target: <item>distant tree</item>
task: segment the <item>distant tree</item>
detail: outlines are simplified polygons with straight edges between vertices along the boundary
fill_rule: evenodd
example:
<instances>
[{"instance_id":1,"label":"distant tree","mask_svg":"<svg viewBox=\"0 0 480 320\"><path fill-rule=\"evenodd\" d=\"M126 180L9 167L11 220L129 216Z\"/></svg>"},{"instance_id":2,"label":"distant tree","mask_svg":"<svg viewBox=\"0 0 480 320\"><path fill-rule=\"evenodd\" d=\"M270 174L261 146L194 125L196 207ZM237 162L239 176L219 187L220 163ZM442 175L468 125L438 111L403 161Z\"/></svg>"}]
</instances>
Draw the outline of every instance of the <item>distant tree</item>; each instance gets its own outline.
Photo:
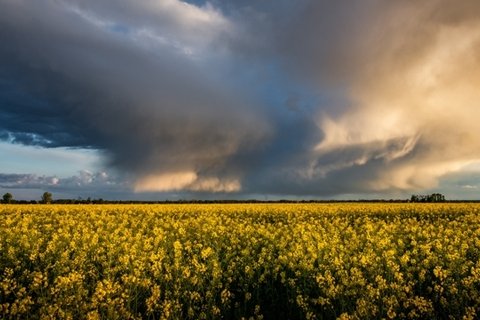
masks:
<instances>
[{"instance_id":1,"label":"distant tree","mask_svg":"<svg viewBox=\"0 0 480 320\"><path fill-rule=\"evenodd\" d=\"M52 201L52 194L49 192L44 192L44 193L41 198L41 202L45 204L51 203Z\"/></svg>"},{"instance_id":2,"label":"distant tree","mask_svg":"<svg viewBox=\"0 0 480 320\"><path fill-rule=\"evenodd\" d=\"M434 193L430 195L412 195L410 201L411 202L445 202L445 196L439 193Z\"/></svg>"},{"instance_id":3,"label":"distant tree","mask_svg":"<svg viewBox=\"0 0 480 320\"><path fill-rule=\"evenodd\" d=\"M445 196L439 193L435 193L428 196L428 202L444 202L445 200Z\"/></svg>"},{"instance_id":4,"label":"distant tree","mask_svg":"<svg viewBox=\"0 0 480 320\"><path fill-rule=\"evenodd\" d=\"M3 196L3 203L7 203L7 204L12 202L13 200L13 195L10 193L5 193Z\"/></svg>"}]
</instances>

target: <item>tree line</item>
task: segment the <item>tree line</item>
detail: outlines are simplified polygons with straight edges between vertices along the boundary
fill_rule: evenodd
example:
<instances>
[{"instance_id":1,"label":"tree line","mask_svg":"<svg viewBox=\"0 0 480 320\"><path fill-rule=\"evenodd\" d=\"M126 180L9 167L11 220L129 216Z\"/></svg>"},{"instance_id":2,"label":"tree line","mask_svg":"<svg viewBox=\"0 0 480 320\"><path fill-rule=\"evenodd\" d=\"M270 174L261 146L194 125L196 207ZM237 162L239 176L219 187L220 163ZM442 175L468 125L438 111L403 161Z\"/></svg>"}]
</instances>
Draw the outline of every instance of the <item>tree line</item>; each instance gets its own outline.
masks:
<instances>
[{"instance_id":1,"label":"tree line","mask_svg":"<svg viewBox=\"0 0 480 320\"><path fill-rule=\"evenodd\" d=\"M80 198L76 199L53 199L52 193L48 192L44 192L39 200L15 200L13 196L9 191L3 195L1 202L5 204L36 204L41 203L46 204L50 203L55 204L172 204L176 203L181 204L203 204L212 204L216 203L220 204L249 203L332 203L355 202L386 203L425 202L445 202L445 196L439 193L435 193L428 195L412 195L410 199L374 199L346 200L285 200L260 200L256 199L234 200L229 199L225 200L181 200L183 199L175 200L147 201L127 200L105 200L101 198L93 199L89 197L85 199ZM460 201L452 201L456 203ZM477 202L475 201L467 201L470 202Z\"/></svg>"},{"instance_id":2,"label":"tree line","mask_svg":"<svg viewBox=\"0 0 480 320\"><path fill-rule=\"evenodd\" d=\"M439 193L432 193L434 194L426 195L412 195L410 201L411 202L445 202L445 196Z\"/></svg>"},{"instance_id":3,"label":"tree line","mask_svg":"<svg viewBox=\"0 0 480 320\"><path fill-rule=\"evenodd\" d=\"M52 195L50 192L44 192L41 197L40 201L36 201L34 200L30 201L20 200L15 200L13 196L10 192L8 192L3 195L2 199L2 203L7 204L18 203L16 204L35 203L42 203L47 204L52 203L53 200Z\"/></svg>"}]
</instances>

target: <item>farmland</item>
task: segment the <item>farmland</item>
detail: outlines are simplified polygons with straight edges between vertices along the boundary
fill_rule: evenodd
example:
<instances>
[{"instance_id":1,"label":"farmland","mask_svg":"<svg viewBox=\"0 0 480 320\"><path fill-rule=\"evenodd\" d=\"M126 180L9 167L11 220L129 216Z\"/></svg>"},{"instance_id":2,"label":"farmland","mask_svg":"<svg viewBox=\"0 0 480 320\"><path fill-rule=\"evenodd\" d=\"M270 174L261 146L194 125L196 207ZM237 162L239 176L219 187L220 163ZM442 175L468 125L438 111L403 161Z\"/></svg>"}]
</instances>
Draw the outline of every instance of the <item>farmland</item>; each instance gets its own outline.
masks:
<instances>
[{"instance_id":1,"label":"farmland","mask_svg":"<svg viewBox=\"0 0 480 320\"><path fill-rule=\"evenodd\" d=\"M480 317L480 204L352 204L282 204L59 205L0 205L0 317L7 319L219 319L379 319L383 318L398 319L475 319Z\"/></svg>"}]
</instances>

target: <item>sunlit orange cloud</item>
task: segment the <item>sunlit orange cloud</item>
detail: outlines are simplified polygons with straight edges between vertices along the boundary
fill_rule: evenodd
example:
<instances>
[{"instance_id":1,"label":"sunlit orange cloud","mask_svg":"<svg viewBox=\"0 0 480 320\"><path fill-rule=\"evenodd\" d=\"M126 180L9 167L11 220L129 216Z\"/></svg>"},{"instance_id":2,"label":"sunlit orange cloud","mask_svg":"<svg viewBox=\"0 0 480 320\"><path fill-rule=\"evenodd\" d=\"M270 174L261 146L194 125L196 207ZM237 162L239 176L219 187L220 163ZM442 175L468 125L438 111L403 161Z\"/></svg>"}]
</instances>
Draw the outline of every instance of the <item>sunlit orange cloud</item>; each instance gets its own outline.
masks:
<instances>
[{"instance_id":1,"label":"sunlit orange cloud","mask_svg":"<svg viewBox=\"0 0 480 320\"><path fill-rule=\"evenodd\" d=\"M480 161L480 88L480 20L459 20L451 23L426 17L422 28L417 20L430 13L430 8L421 7L417 12L412 8L387 15L384 29L379 28L366 35L366 42L373 45L369 48L363 48L364 60L358 61L367 64L356 69L350 80L349 96L351 104L347 112L335 117L323 114L319 116L318 126L324 134L324 139L318 143L313 152L317 157L351 148L364 149L360 157L326 167L318 167L309 175L321 174L351 166L362 166L370 160L382 160L382 168L375 173L368 185L373 190L425 188L435 187L440 177L448 173L457 171L472 163ZM412 18L406 18L406 14L414 14ZM374 45L373 38L381 41Z\"/></svg>"},{"instance_id":2,"label":"sunlit orange cloud","mask_svg":"<svg viewBox=\"0 0 480 320\"><path fill-rule=\"evenodd\" d=\"M147 176L138 180L135 186L135 192L164 192L184 190L200 192L236 192L241 190L241 184L239 180L235 179L220 179L216 177L200 177L193 171L180 171Z\"/></svg>"},{"instance_id":3,"label":"sunlit orange cloud","mask_svg":"<svg viewBox=\"0 0 480 320\"><path fill-rule=\"evenodd\" d=\"M194 182L197 178L196 172L191 171L182 171L184 172L168 173L156 175L150 175L143 178L139 180L136 184L134 188L135 192L156 191L160 192L181 190Z\"/></svg>"}]
</instances>

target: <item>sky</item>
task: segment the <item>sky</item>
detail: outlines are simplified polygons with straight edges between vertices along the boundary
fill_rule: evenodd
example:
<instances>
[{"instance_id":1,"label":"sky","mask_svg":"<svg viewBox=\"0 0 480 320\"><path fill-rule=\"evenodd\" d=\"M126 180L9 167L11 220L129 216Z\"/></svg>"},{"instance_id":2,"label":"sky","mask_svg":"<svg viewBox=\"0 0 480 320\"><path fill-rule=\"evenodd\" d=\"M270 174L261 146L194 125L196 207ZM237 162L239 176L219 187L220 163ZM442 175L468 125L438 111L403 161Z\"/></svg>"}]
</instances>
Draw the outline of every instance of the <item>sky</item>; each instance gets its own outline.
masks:
<instances>
[{"instance_id":1,"label":"sky","mask_svg":"<svg viewBox=\"0 0 480 320\"><path fill-rule=\"evenodd\" d=\"M441 0L422 1L232 0L191 1L167 0L0 0L0 193L10 192L18 199L39 199L44 190L53 193L54 198L87 198L154 200L199 199L404 199L413 194L444 193L447 199L480 199L480 2L476 0L453 1Z\"/></svg>"}]
</instances>

